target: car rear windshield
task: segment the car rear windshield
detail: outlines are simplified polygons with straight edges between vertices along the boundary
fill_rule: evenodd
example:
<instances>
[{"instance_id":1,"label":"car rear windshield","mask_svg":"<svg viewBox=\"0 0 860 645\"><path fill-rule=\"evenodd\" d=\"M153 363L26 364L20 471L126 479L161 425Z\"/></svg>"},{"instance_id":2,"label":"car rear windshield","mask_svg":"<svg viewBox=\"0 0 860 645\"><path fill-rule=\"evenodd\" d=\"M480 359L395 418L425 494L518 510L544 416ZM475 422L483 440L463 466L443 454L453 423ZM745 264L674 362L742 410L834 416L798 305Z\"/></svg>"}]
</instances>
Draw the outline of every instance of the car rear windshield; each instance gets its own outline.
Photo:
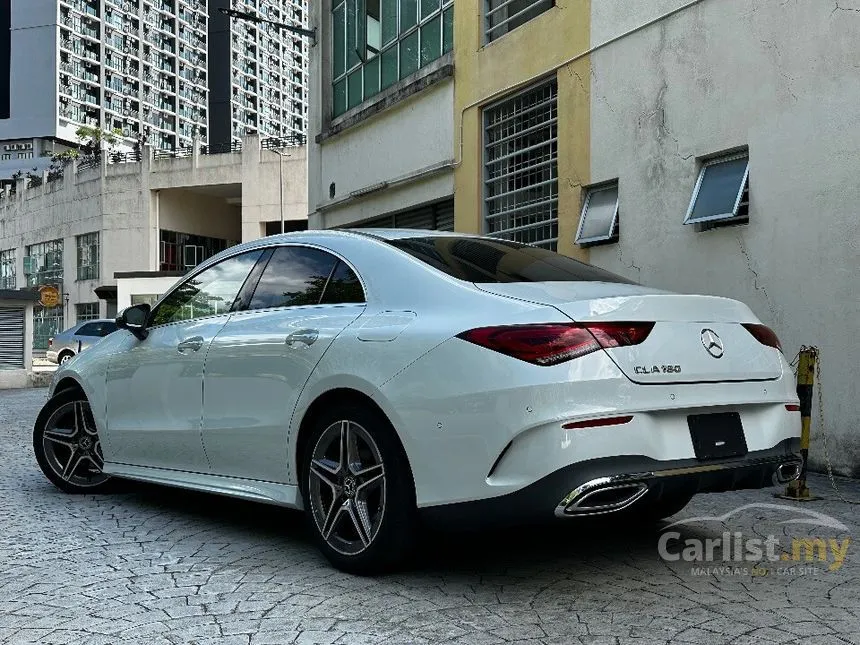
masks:
<instances>
[{"instance_id":1,"label":"car rear windshield","mask_svg":"<svg viewBox=\"0 0 860 645\"><path fill-rule=\"evenodd\" d=\"M390 244L435 268L458 279L478 283L587 281L637 284L625 278L552 251L512 241L470 237L448 236L434 236L388 240Z\"/></svg>"}]
</instances>

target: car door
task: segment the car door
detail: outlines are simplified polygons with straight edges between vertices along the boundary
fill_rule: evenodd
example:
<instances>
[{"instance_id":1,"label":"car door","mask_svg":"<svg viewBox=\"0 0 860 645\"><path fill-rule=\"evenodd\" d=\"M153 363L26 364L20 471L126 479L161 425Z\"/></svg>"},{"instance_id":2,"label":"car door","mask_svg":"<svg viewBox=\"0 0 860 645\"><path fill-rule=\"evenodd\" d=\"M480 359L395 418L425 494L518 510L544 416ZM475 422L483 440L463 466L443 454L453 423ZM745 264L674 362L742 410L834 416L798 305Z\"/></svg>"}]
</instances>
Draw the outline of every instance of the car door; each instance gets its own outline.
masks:
<instances>
[{"instance_id":1,"label":"car door","mask_svg":"<svg viewBox=\"0 0 860 645\"><path fill-rule=\"evenodd\" d=\"M337 335L361 315L365 307L364 291L355 272L347 263L324 250L303 246L282 246L275 249L257 284L240 311L236 311L214 339L206 360L204 386L203 441L214 474L285 483L288 478L287 429L299 396L312 371Z\"/></svg>"},{"instance_id":2,"label":"car door","mask_svg":"<svg viewBox=\"0 0 860 645\"><path fill-rule=\"evenodd\" d=\"M106 378L107 422L113 461L126 464L202 472L210 471L201 440L202 395L204 361L211 341L228 320L238 294L263 254L263 250L255 250L230 257L206 268L185 280L157 305L151 314L146 338L140 341L129 334L127 350L112 357Z\"/></svg>"},{"instance_id":3,"label":"car door","mask_svg":"<svg viewBox=\"0 0 860 645\"><path fill-rule=\"evenodd\" d=\"M95 321L83 325L75 334L75 351L80 352L91 346L104 337L116 330L116 323L112 321Z\"/></svg>"},{"instance_id":4,"label":"car door","mask_svg":"<svg viewBox=\"0 0 860 645\"><path fill-rule=\"evenodd\" d=\"M72 338L73 342L73 350L77 353L81 352L89 347L102 337L101 331L102 327L101 321L84 323L74 334Z\"/></svg>"}]
</instances>

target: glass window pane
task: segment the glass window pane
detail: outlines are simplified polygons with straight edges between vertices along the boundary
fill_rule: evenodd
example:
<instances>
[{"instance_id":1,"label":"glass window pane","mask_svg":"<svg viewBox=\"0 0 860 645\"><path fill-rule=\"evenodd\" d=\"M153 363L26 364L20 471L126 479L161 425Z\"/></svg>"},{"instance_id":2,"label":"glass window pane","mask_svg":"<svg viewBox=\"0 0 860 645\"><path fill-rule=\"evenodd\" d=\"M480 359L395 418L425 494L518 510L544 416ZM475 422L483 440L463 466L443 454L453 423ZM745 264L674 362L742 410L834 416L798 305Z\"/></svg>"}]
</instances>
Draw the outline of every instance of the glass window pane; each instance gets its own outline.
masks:
<instances>
[{"instance_id":1,"label":"glass window pane","mask_svg":"<svg viewBox=\"0 0 860 645\"><path fill-rule=\"evenodd\" d=\"M609 238L612 233L612 224L618 204L618 186L604 188L590 191L586 208L584 213L578 242L604 240Z\"/></svg>"},{"instance_id":2,"label":"glass window pane","mask_svg":"<svg viewBox=\"0 0 860 645\"><path fill-rule=\"evenodd\" d=\"M366 37L367 53L366 58L370 58L377 54L381 49L381 29L380 0L366 0Z\"/></svg>"},{"instance_id":3,"label":"glass window pane","mask_svg":"<svg viewBox=\"0 0 860 645\"><path fill-rule=\"evenodd\" d=\"M380 70L380 59L378 56L367 62L367 63L364 67L364 98L365 100L373 96L379 92L380 80L379 76Z\"/></svg>"},{"instance_id":4,"label":"glass window pane","mask_svg":"<svg viewBox=\"0 0 860 645\"><path fill-rule=\"evenodd\" d=\"M348 100L347 107L350 109L358 105L362 102L363 98L362 81L363 73L361 67L348 76Z\"/></svg>"},{"instance_id":5,"label":"glass window pane","mask_svg":"<svg viewBox=\"0 0 860 645\"><path fill-rule=\"evenodd\" d=\"M151 325L156 325L199 318L228 312L246 279L261 255L263 251L257 250L227 259L197 274L184 282L165 299L153 313Z\"/></svg>"},{"instance_id":6,"label":"glass window pane","mask_svg":"<svg viewBox=\"0 0 860 645\"><path fill-rule=\"evenodd\" d=\"M747 157L706 166L697 197L688 221L702 220L721 216L732 217L734 213L734 207L741 189L748 162Z\"/></svg>"},{"instance_id":7,"label":"glass window pane","mask_svg":"<svg viewBox=\"0 0 860 645\"><path fill-rule=\"evenodd\" d=\"M359 23L358 16L359 3L358 0L347 0L346 46L346 55L347 63L346 68L350 69L360 62L360 59L357 50L358 45L357 38L357 31Z\"/></svg>"},{"instance_id":8,"label":"glass window pane","mask_svg":"<svg viewBox=\"0 0 860 645\"><path fill-rule=\"evenodd\" d=\"M345 72L345 40L346 36L345 31L345 13L344 4L333 11L333 23L332 32L333 36L332 51L332 70L333 78L337 78Z\"/></svg>"},{"instance_id":9,"label":"glass window pane","mask_svg":"<svg viewBox=\"0 0 860 645\"><path fill-rule=\"evenodd\" d=\"M438 16L421 27L421 58L420 65L423 67L441 56L441 17Z\"/></svg>"},{"instance_id":10,"label":"glass window pane","mask_svg":"<svg viewBox=\"0 0 860 645\"><path fill-rule=\"evenodd\" d=\"M410 28L417 24L418 18L418 0L400 0L400 33L402 34Z\"/></svg>"},{"instance_id":11,"label":"glass window pane","mask_svg":"<svg viewBox=\"0 0 860 645\"><path fill-rule=\"evenodd\" d=\"M440 7L440 0L421 0L421 18L422 20L430 16L434 11L438 11Z\"/></svg>"},{"instance_id":12,"label":"glass window pane","mask_svg":"<svg viewBox=\"0 0 860 645\"><path fill-rule=\"evenodd\" d=\"M333 115L338 116L346 111L346 79L343 79L333 85Z\"/></svg>"},{"instance_id":13,"label":"glass window pane","mask_svg":"<svg viewBox=\"0 0 860 645\"><path fill-rule=\"evenodd\" d=\"M365 302L365 296L360 282L358 278L348 265L341 261L337 266L329 281L321 302L323 304L357 303L361 303Z\"/></svg>"},{"instance_id":14,"label":"glass window pane","mask_svg":"<svg viewBox=\"0 0 860 645\"><path fill-rule=\"evenodd\" d=\"M383 45L390 43L396 37L398 32L397 21L397 14L398 0L381 0L382 6L382 24L381 28L382 32L382 41Z\"/></svg>"},{"instance_id":15,"label":"glass window pane","mask_svg":"<svg viewBox=\"0 0 860 645\"><path fill-rule=\"evenodd\" d=\"M327 281L338 260L333 256L321 250L299 247L281 247L276 250L261 277L249 306L252 309L319 304Z\"/></svg>"},{"instance_id":16,"label":"glass window pane","mask_svg":"<svg viewBox=\"0 0 860 645\"><path fill-rule=\"evenodd\" d=\"M443 53L446 53L452 50L453 46L453 36L454 18L453 5L444 11L443 16Z\"/></svg>"},{"instance_id":17,"label":"glass window pane","mask_svg":"<svg viewBox=\"0 0 860 645\"><path fill-rule=\"evenodd\" d=\"M385 89L398 81L398 47L396 45L383 52L381 59L381 89Z\"/></svg>"},{"instance_id":18,"label":"glass window pane","mask_svg":"<svg viewBox=\"0 0 860 645\"><path fill-rule=\"evenodd\" d=\"M419 32L416 31L400 42L400 78L402 79L417 71L419 67Z\"/></svg>"},{"instance_id":19,"label":"glass window pane","mask_svg":"<svg viewBox=\"0 0 860 645\"><path fill-rule=\"evenodd\" d=\"M454 236L407 238L389 241L389 243L442 272L467 282L490 283L567 281L592 281L636 284L625 278L546 249L506 240L491 240Z\"/></svg>"}]
</instances>

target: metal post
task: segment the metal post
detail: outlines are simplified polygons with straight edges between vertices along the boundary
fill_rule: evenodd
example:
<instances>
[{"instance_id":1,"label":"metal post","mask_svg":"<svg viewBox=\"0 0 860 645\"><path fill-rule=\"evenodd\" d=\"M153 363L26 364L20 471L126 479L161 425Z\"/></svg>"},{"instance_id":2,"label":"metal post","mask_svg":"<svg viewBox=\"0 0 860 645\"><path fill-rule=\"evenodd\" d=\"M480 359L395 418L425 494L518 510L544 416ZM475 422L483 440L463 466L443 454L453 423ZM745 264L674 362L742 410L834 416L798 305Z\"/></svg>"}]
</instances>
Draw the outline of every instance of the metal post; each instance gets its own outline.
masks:
<instances>
[{"instance_id":1,"label":"metal post","mask_svg":"<svg viewBox=\"0 0 860 645\"><path fill-rule=\"evenodd\" d=\"M280 230L281 234L285 233L284 213L283 194L283 154L279 153L279 193L280 215Z\"/></svg>"},{"instance_id":2,"label":"metal post","mask_svg":"<svg viewBox=\"0 0 860 645\"><path fill-rule=\"evenodd\" d=\"M814 380L818 355L817 349L804 347L800 350L799 355L797 377L797 392L800 403L801 425L801 452L803 459L800 476L797 480L790 482L786 488L784 495L780 496L789 499L807 501L817 498L812 496L806 482L809 447Z\"/></svg>"}]
</instances>

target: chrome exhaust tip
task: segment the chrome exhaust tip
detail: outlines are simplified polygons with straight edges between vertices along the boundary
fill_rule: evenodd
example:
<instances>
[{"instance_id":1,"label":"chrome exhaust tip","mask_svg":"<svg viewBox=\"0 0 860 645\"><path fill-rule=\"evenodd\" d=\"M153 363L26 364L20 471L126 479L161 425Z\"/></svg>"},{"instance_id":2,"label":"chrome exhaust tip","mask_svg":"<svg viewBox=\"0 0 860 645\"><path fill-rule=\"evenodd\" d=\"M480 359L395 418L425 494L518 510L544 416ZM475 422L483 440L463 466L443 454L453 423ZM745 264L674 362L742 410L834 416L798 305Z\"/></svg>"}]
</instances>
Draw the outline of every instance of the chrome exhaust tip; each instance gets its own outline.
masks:
<instances>
[{"instance_id":1,"label":"chrome exhaust tip","mask_svg":"<svg viewBox=\"0 0 860 645\"><path fill-rule=\"evenodd\" d=\"M604 514L619 511L633 504L648 492L648 486L642 482L633 482L615 483L614 478L605 477L587 482L570 493L557 505L555 512L556 517L566 517Z\"/></svg>"},{"instance_id":2,"label":"chrome exhaust tip","mask_svg":"<svg viewBox=\"0 0 860 645\"><path fill-rule=\"evenodd\" d=\"M776 470L774 477L777 484L785 484L799 478L801 471L801 462L788 462L779 465Z\"/></svg>"}]
</instances>

